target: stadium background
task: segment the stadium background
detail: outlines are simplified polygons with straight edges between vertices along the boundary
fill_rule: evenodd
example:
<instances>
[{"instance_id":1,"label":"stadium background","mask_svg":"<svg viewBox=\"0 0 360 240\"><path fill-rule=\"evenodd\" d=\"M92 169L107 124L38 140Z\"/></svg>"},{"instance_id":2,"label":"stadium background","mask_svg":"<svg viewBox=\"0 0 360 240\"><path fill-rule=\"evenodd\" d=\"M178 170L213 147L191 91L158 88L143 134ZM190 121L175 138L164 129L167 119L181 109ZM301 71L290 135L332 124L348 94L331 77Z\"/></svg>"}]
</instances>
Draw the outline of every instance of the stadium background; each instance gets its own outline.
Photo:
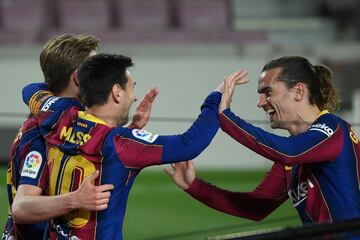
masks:
<instances>
[{"instance_id":1,"label":"stadium background","mask_svg":"<svg viewBox=\"0 0 360 240\"><path fill-rule=\"evenodd\" d=\"M257 99L257 79L262 66L271 59L285 55L302 55L317 63L325 63L334 70L336 83L343 97L343 104L339 114L352 123L358 136L360 132L360 82L357 78L360 72L360 24L359 3L355 0L338 1L324 0L315 1L279 0L102 0L0 0L0 71L2 76L0 92L0 161L1 165L0 196L1 207L0 224L5 223L7 204L5 182L6 165L11 142L27 111L21 100L21 88L28 83L43 80L38 60L41 47L48 38L65 32L91 34L101 38L100 52L111 52L132 56L136 66L131 70L137 82L136 91L139 98L153 85L159 86L160 94L155 103L151 120L146 130L162 134L178 133L187 129L198 114L200 105L207 94L226 76L239 68L248 69L251 82L237 89L233 102L233 110L246 119L270 131L266 114L256 107ZM194 201L174 185L158 166L144 170L136 181L129 200L124 229L125 239L194 239L214 235L269 227L300 224L289 202L260 224L219 213ZM195 161L201 177L220 186L237 191L251 190L259 182L271 163L244 148L220 131L211 144ZM276 131L282 135L286 132Z\"/></svg>"}]
</instances>

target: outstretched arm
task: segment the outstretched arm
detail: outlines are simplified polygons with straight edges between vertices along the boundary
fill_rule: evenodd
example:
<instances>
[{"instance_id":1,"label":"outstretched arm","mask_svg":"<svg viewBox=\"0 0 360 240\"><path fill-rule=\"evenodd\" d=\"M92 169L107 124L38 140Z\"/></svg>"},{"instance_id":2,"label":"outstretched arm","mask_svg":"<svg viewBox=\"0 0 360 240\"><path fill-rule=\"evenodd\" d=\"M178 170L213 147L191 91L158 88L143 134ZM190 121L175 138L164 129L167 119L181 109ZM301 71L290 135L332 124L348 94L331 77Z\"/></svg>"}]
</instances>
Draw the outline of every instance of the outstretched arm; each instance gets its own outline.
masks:
<instances>
[{"instance_id":1,"label":"outstretched arm","mask_svg":"<svg viewBox=\"0 0 360 240\"><path fill-rule=\"evenodd\" d=\"M48 220L68 213L75 209L82 209L90 211L99 211L107 208L110 196L110 191L115 187L111 184L107 184L94 187L93 182L99 175L99 171L96 171L95 173L86 178L76 191L54 196L42 196L42 189L36 186L30 185L19 185L12 207L12 214L15 222L21 224L38 222Z\"/></svg>"},{"instance_id":2,"label":"outstretched arm","mask_svg":"<svg viewBox=\"0 0 360 240\"><path fill-rule=\"evenodd\" d=\"M330 161L335 160L341 151L343 142L343 131L338 121L329 114L324 113L314 122L306 132L294 136L288 137L279 136L268 132L260 128L256 127L237 116L229 108L236 83L235 79L228 78L224 82L224 91L219 110L219 116L221 129L237 141L266 158L285 165L301 164L315 162Z\"/></svg>"},{"instance_id":3,"label":"outstretched arm","mask_svg":"<svg viewBox=\"0 0 360 240\"><path fill-rule=\"evenodd\" d=\"M114 138L115 142L116 150L120 160L128 167L133 168L142 168L148 166L178 162L192 159L199 155L210 143L215 135L219 127L219 120L218 115L219 105L221 98L222 85L221 85L208 96L202 105L200 114L190 128L182 134L172 135L163 135L153 134L144 130L134 129L135 130L126 129L122 129L120 133ZM227 77L241 83L246 75L245 71L240 70Z\"/></svg>"},{"instance_id":4,"label":"outstretched arm","mask_svg":"<svg viewBox=\"0 0 360 240\"><path fill-rule=\"evenodd\" d=\"M153 86L145 95L139 104L136 108L136 112L134 113L132 121L129 125L128 128L136 128L141 129L146 126L150 118L151 114L152 105L155 99L159 92L159 89Z\"/></svg>"},{"instance_id":5,"label":"outstretched arm","mask_svg":"<svg viewBox=\"0 0 360 240\"><path fill-rule=\"evenodd\" d=\"M283 203L288 198L286 192L286 186L287 178L290 178L290 171L286 171L283 165L278 164L274 164L272 168L267 174L267 175L254 191L250 192L235 192L226 190L219 188L196 177L195 169L191 161L187 162L172 164L172 170L165 168L164 170L179 187L183 189L194 198L206 205L212 208L222 212L241 217L258 221L266 217Z\"/></svg>"}]
</instances>

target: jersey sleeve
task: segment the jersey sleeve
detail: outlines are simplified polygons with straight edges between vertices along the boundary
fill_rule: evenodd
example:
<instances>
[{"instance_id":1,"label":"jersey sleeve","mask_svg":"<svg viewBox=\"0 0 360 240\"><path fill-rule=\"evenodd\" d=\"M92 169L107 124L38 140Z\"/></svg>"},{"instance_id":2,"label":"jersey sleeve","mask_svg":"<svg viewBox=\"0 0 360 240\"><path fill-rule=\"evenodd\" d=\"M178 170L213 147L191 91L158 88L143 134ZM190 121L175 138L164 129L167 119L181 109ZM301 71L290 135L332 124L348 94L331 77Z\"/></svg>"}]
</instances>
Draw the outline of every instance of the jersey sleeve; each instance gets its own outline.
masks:
<instances>
[{"instance_id":1,"label":"jersey sleeve","mask_svg":"<svg viewBox=\"0 0 360 240\"><path fill-rule=\"evenodd\" d=\"M340 153L343 145L343 137L344 133L339 124L326 114L319 117L307 131L296 136L284 137L273 134L256 127L237 116L229 109L227 109L219 115L221 129L237 141L257 153L273 161L289 165L308 163L314 162L331 161L336 159Z\"/></svg>"},{"instance_id":2,"label":"jersey sleeve","mask_svg":"<svg viewBox=\"0 0 360 240\"><path fill-rule=\"evenodd\" d=\"M20 175L19 185L24 184L36 186L42 189L43 191L47 189L48 185L48 173L46 157L46 153L45 144L42 138L39 138L31 144L29 149L23 149L28 151L24 160Z\"/></svg>"},{"instance_id":3,"label":"jersey sleeve","mask_svg":"<svg viewBox=\"0 0 360 240\"><path fill-rule=\"evenodd\" d=\"M29 107L30 111L33 115L37 115L40 108L40 106L45 100L46 99L53 95L48 89L47 85L44 83L32 83L23 88L22 93L23 100L25 104Z\"/></svg>"},{"instance_id":4,"label":"jersey sleeve","mask_svg":"<svg viewBox=\"0 0 360 240\"><path fill-rule=\"evenodd\" d=\"M206 205L221 212L227 213L236 216L258 221L261 220L267 216L280 206L288 197L287 192L287 184L291 176L291 171L285 170L285 166L275 163L266 176L253 192L237 192L225 190L197 178L186 191L190 195L197 200Z\"/></svg>"},{"instance_id":5,"label":"jersey sleeve","mask_svg":"<svg viewBox=\"0 0 360 240\"><path fill-rule=\"evenodd\" d=\"M153 134L145 130L135 129L123 129L122 133L115 139L115 147L119 158L126 166L136 168L142 168L147 166L154 165L178 162L195 158L197 156L208 146L215 135L219 127L218 112L218 108L221 98L221 93L217 92L212 92L206 99L201 108L201 112L197 119L187 131L182 134L174 135L163 135Z\"/></svg>"},{"instance_id":6,"label":"jersey sleeve","mask_svg":"<svg viewBox=\"0 0 360 240\"><path fill-rule=\"evenodd\" d=\"M67 110L73 107L77 107L78 109L82 109L82 106L78 100L74 98L60 97L56 97L47 89L47 85L43 83L33 83L26 86L23 90L23 100L28 106L31 112L37 119L41 133L43 136L47 135L54 126L62 114Z\"/></svg>"}]
</instances>

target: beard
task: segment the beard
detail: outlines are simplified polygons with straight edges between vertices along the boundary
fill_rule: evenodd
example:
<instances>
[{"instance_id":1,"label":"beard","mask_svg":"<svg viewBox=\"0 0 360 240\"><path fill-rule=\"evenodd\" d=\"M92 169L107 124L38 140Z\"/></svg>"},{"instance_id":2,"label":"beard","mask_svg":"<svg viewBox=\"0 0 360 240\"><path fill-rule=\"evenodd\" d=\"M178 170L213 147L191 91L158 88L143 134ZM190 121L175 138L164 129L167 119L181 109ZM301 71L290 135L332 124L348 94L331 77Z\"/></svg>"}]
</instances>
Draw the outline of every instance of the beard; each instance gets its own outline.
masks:
<instances>
[{"instance_id":1,"label":"beard","mask_svg":"<svg viewBox=\"0 0 360 240\"><path fill-rule=\"evenodd\" d=\"M118 125L122 125L121 126L126 124L126 122L127 124L129 120L129 116L127 115L125 116L123 116L123 117L119 119Z\"/></svg>"}]
</instances>

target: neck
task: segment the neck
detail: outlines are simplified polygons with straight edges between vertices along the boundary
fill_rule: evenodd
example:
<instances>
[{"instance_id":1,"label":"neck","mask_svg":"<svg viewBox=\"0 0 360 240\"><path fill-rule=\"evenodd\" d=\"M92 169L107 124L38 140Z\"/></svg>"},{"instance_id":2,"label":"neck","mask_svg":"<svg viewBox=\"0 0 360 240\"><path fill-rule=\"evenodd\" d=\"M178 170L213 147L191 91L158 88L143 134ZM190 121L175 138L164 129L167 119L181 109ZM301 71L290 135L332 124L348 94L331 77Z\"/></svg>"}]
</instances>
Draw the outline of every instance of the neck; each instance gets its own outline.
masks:
<instances>
[{"instance_id":1,"label":"neck","mask_svg":"<svg viewBox=\"0 0 360 240\"><path fill-rule=\"evenodd\" d=\"M108 126L112 127L116 127L118 122L116 118L112 113L111 108L107 105L104 105L100 106L92 106L92 107L87 109L86 112L104 121Z\"/></svg>"},{"instance_id":2,"label":"neck","mask_svg":"<svg viewBox=\"0 0 360 240\"><path fill-rule=\"evenodd\" d=\"M69 84L63 91L57 94L57 96L62 97L78 98L78 93L77 88L74 87Z\"/></svg>"},{"instance_id":3,"label":"neck","mask_svg":"<svg viewBox=\"0 0 360 240\"><path fill-rule=\"evenodd\" d=\"M287 129L290 133L292 135L296 135L304 132L308 130L308 129L318 117L321 111L319 109L316 105L309 105L311 106L307 106L304 108L300 108L298 112L297 113L296 119L292 125Z\"/></svg>"}]
</instances>

